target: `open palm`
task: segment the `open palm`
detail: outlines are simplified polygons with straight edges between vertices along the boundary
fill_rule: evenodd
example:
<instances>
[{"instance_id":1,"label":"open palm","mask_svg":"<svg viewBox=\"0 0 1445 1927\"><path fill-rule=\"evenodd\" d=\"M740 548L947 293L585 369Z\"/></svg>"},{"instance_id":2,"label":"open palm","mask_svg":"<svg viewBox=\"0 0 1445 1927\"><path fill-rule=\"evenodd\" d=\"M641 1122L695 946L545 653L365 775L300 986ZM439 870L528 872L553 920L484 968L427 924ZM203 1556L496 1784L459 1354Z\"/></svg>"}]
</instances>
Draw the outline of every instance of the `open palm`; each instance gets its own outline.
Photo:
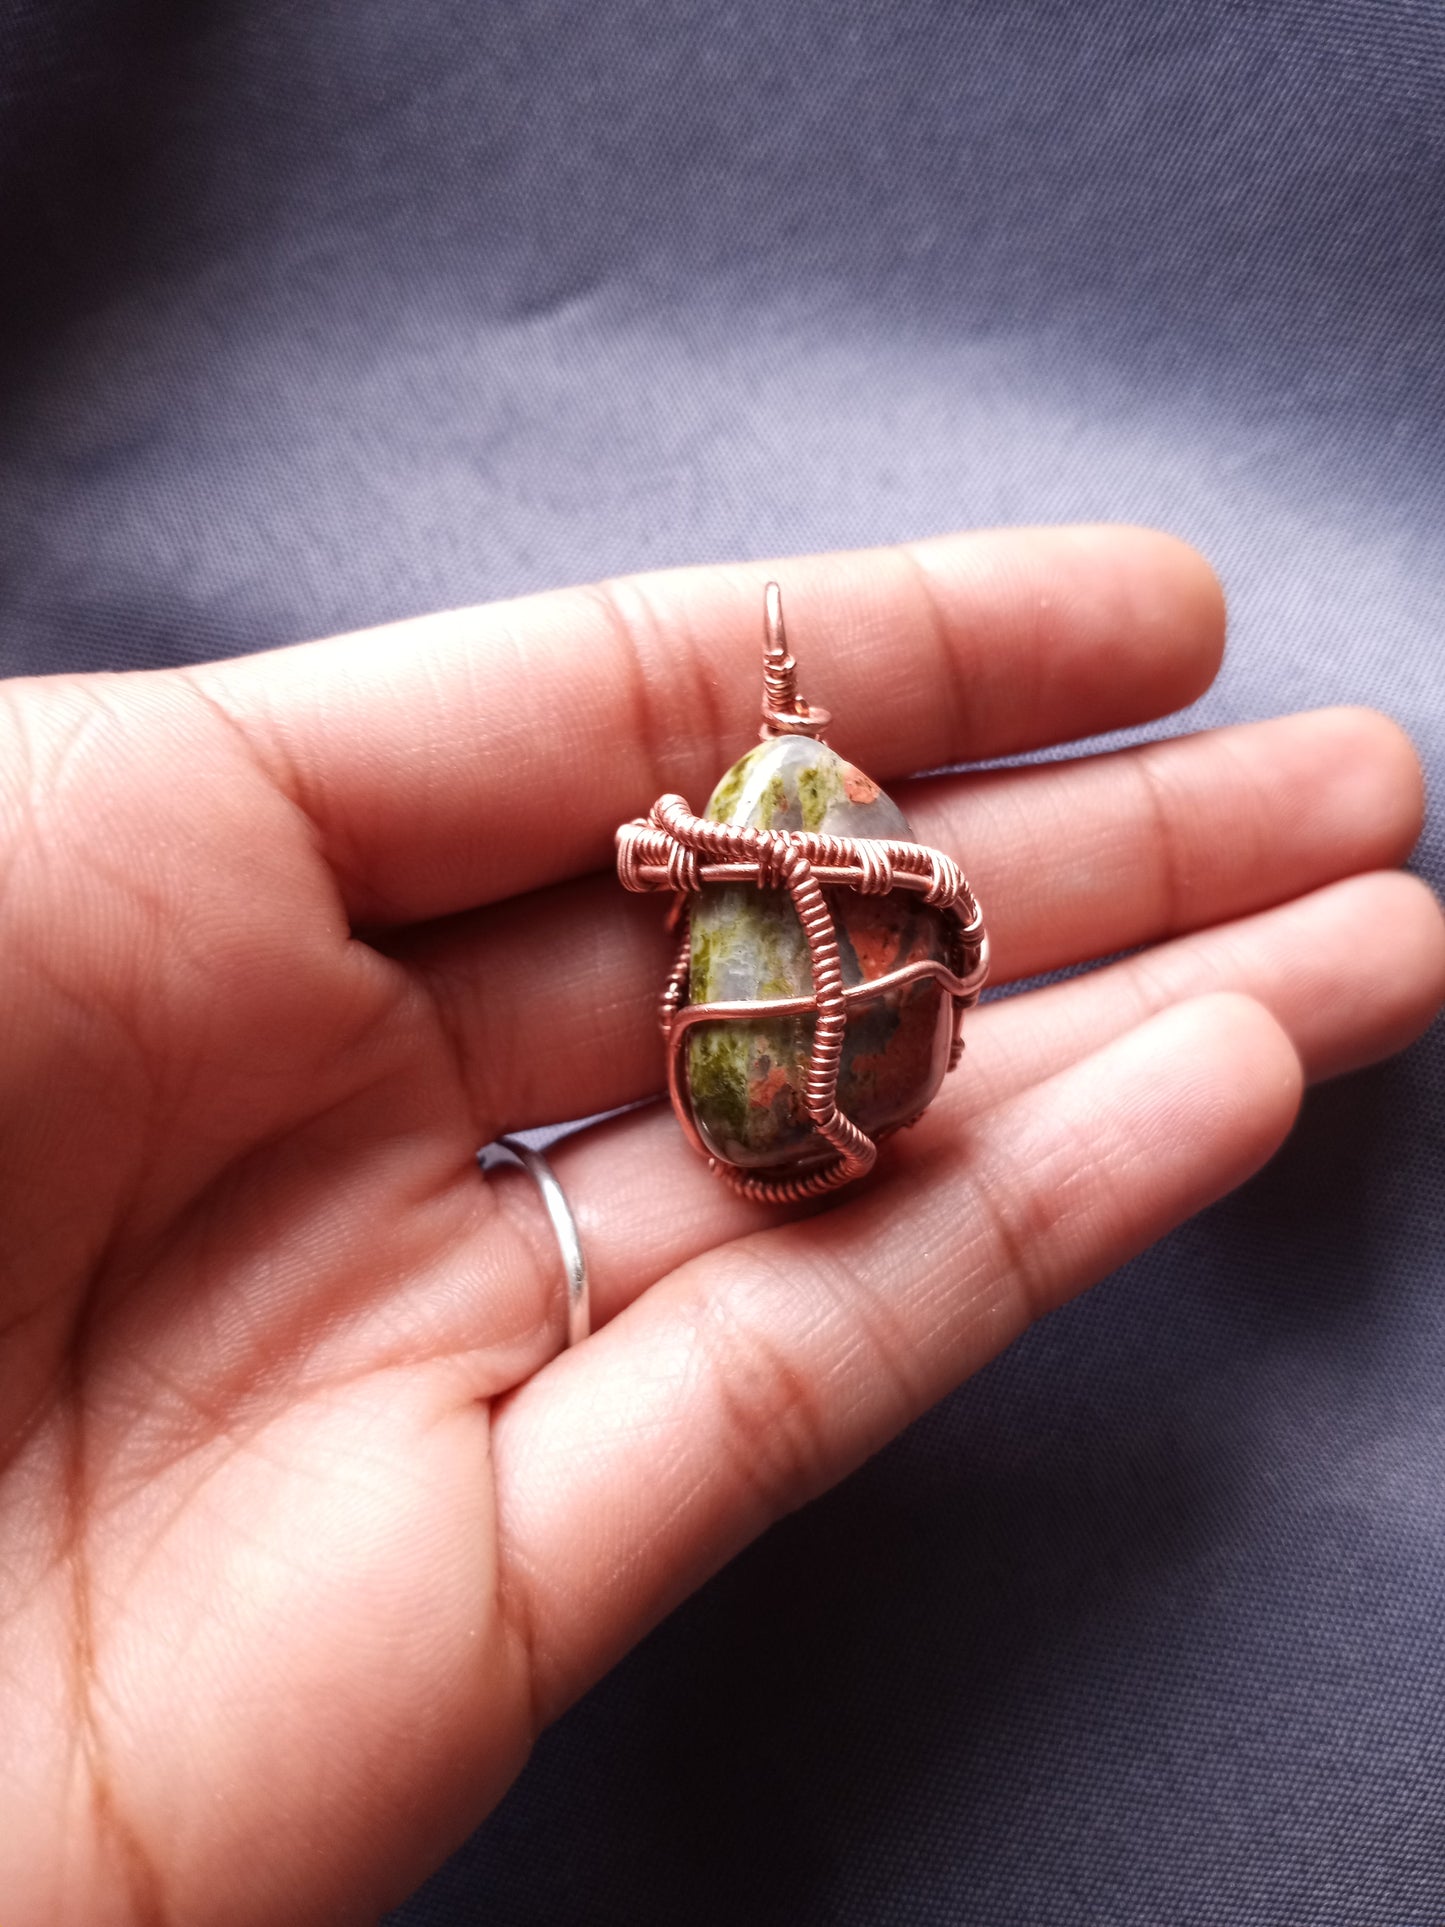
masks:
<instances>
[{"instance_id":1,"label":"open palm","mask_svg":"<svg viewBox=\"0 0 1445 1927\"><path fill-rule=\"evenodd\" d=\"M659 1088L654 999L668 951L657 901L629 899L606 873L613 826L670 789L699 801L754 734L760 569L680 572L443 617L204 670L4 685L0 713L0 1909L7 1927L363 1921L402 1895L502 1792L543 1724L690 1587L775 1516L834 1479L1051 1307L1248 1174L1288 1131L1301 1082L1381 1056L1427 1023L1445 988L1445 936L1428 893L1395 872L1419 828L1420 778L1404 738L1368 712L1330 711L1073 761L895 786L918 834L962 860L990 916L997 982L1125 951L1124 961L974 1013L963 1070L858 1191L796 1222L717 1186L655 1106L576 1137L556 1157L589 1251L597 1335L564 1354L560 1256L527 1180L478 1175L474 1149L500 1132L624 1105ZM1140 531L1078 530L967 537L780 568L809 691L834 711L833 742L879 779L1077 737L1161 715L1198 695L1217 667L1223 618L1212 576L1188 549Z\"/></svg>"}]
</instances>

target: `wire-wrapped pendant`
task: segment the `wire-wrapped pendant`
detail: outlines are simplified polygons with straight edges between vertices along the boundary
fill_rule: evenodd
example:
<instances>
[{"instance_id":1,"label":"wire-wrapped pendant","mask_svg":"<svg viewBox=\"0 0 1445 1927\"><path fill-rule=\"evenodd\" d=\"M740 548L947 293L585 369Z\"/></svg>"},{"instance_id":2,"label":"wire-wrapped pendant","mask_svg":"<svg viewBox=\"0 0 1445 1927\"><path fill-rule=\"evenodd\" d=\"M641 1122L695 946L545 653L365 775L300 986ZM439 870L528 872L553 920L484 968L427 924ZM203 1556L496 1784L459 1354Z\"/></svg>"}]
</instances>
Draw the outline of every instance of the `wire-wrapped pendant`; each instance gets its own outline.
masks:
<instances>
[{"instance_id":1,"label":"wire-wrapped pendant","mask_svg":"<svg viewBox=\"0 0 1445 1927\"><path fill-rule=\"evenodd\" d=\"M903 815L877 784L821 741L830 716L798 698L795 663L787 651L778 584L765 588L763 739L724 775L699 818L679 795L662 796L648 815L617 830L619 878L630 890L672 890L679 951L662 996L661 1017L672 1103L690 1143L742 1194L779 1202L819 1194L864 1174L875 1160L878 1138L917 1120L962 1052L962 1015L980 996L988 968L987 938L978 905L956 861L915 841Z\"/></svg>"}]
</instances>

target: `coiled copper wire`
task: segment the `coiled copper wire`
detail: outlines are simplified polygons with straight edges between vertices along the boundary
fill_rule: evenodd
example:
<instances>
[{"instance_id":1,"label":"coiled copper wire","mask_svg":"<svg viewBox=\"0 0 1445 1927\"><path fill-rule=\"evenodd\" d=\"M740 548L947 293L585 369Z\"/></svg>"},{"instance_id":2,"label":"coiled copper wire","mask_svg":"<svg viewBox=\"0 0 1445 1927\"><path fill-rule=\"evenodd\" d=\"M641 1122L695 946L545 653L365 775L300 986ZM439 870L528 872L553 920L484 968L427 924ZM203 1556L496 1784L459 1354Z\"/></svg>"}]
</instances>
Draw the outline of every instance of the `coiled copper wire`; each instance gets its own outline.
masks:
<instances>
[{"instance_id":1,"label":"coiled copper wire","mask_svg":"<svg viewBox=\"0 0 1445 1927\"><path fill-rule=\"evenodd\" d=\"M922 977L936 977L954 1004L949 1070L962 1056L962 1014L979 999L988 971L988 942L980 908L957 862L941 851L910 842L717 823L694 815L680 795L659 797L648 816L621 825L616 833L619 880L632 891L665 890L675 893L670 923L681 931L678 952L661 996L659 1015L668 1054L668 1089L679 1121L693 1146L741 1196L772 1202L791 1202L825 1193L866 1173L875 1161L878 1144L837 1106L837 1088L849 1011ZM697 1022L750 1021L787 1015L814 1016L813 1044L803 1088L803 1103L819 1135L834 1149L831 1160L790 1177L751 1175L709 1151L693 1113L686 1067L687 1034ZM709 886L744 882L788 890L808 945L812 993L792 998L689 1004L685 1002L690 963L688 900ZM916 892L942 913L948 933L949 961L923 959L855 986L845 986L835 925L823 886L883 895L898 888ZM766 585L762 735L803 734L820 737L828 712L806 705L797 694L795 661L787 652L778 584Z\"/></svg>"}]
</instances>

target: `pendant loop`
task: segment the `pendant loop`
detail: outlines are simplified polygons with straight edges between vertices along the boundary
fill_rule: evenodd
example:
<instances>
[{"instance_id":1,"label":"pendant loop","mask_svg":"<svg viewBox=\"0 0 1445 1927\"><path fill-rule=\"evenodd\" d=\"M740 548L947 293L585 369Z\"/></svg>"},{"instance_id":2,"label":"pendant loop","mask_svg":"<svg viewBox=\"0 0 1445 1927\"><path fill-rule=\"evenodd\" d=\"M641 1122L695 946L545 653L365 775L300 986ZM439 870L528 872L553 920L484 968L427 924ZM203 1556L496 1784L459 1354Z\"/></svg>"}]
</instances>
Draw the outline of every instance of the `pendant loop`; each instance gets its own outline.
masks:
<instances>
[{"instance_id":1,"label":"pendant loop","mask_svg":"<svg viewBox=\"0 0 1445 1927\"><path fill-rule=\"evenodd\" d=\"M762 740L783 735L809 736L820 741L831 720L828 709L810 706L797 693L796 662L787 649L780 585L774 580L765 585L763 722L759 733Z\"/></svg>"}]
</instances>

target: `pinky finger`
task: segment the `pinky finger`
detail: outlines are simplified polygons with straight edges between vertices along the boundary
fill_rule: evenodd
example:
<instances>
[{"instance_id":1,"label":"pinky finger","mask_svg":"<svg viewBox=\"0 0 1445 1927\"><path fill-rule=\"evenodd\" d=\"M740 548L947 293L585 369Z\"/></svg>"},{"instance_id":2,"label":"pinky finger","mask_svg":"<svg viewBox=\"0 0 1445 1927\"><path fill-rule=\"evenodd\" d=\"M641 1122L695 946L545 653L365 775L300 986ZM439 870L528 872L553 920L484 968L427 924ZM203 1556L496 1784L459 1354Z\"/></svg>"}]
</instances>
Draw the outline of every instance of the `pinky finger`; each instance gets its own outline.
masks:
<instances>
[{"instance_id":1,"label":"pinky finger","mask_svg":"<svg viewBox=\"0 0 1445 1927\"><path fill-rule=\"evenodd\" d=\"M1293 1122L1303 1079L1286 1033L1259 1004L1222 994L1178 1006L962 1127L928 1117L912 1136L909 1159L872 1190L822 1216L753 1233L680 1267L577 1351L564 1354L497 1407L493 1437L504 1556L513 1575L508 1602L533 1667L538 1718L550 1718L686 1593L778 1516L832 1483L1046 1313L1248 1176L1276 1149Z\"/></svg>"}]
</instances>

